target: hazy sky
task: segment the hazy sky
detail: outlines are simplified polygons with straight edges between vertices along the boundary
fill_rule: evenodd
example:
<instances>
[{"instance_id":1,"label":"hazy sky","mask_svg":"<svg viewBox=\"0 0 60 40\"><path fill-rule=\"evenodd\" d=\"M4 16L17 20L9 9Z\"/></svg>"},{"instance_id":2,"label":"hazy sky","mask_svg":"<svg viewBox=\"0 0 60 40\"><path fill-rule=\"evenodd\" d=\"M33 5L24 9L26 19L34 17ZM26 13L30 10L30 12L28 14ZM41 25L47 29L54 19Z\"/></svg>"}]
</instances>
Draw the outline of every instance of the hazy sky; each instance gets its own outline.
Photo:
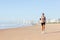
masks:
<instances>
[{"instance_id":1,"label":"hazy sky","mask_svg":"<svg viewBox=\"0 0 60 40\"><path fill-rule=\"evenodd\" d=\"M20 19L34 20L38 20L40 17L42 12L44 12L46 16L48 19L51 18L60 18L60 0L0 0L0 21L12 21Z\"/></svg>"}]
</instances>

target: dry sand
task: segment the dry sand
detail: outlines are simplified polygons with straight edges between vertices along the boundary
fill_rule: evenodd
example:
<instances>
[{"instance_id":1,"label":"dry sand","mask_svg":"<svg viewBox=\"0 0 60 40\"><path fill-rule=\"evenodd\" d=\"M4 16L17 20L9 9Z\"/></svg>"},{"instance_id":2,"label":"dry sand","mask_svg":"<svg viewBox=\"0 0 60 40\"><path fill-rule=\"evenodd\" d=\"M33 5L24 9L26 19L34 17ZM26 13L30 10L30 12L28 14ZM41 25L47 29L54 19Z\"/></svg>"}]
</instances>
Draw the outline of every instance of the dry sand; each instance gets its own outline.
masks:
<instances>
[{"instance_id":1,"label":"dry sand","mask_svg":"<svg viewBox=\"0 0 60 40\"><path fill-rule=\"evenodd\" d=\"M41 26L40 25L36 25L28 27L20 28L16 28L8 29L0 30L0 40L60 40L60 24L48 24L47 23L46 28L45 34L42 34L41 31Z\"/></svg>"}]
</instances>

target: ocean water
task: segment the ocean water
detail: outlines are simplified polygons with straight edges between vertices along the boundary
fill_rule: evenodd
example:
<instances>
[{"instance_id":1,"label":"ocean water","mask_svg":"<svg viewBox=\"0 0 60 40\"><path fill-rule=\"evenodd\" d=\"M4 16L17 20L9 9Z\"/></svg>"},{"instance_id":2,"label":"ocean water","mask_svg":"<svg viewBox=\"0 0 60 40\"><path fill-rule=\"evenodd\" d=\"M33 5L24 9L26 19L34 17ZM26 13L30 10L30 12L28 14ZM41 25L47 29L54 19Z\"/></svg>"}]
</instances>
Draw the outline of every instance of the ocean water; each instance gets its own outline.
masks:
<instances>
[{"instance_id":1,"label":"ocean water","mask_svg":"<svg viewBox=\"0 0 60 40\"><path fill-rule=\"evenodd\" d=\"M0 23L0 29L4 29L15 28L27 26L31 26L35 24L29 23L31 24L26 23L28 24L18 23Z\"/></svg>"}]
</instances>

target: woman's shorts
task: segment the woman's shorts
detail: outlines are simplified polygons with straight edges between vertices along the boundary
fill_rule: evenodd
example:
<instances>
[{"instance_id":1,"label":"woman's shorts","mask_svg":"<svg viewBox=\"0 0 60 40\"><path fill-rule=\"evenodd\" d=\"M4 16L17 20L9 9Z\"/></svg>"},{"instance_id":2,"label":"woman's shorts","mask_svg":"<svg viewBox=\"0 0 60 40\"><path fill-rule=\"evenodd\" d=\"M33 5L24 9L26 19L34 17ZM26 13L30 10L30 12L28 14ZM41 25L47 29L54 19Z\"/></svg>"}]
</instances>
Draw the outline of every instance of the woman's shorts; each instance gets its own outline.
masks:
<instances>
[{"instance_id":1,"label":"woman's shorts","mask_svg":"<svg viewBox=\"0 0 60 40\"><path fill-rule=\"evenodd\" d=\"M41 26L45 25L45 22L40 24L43 25Z\"/></svg>"}]
</instances>

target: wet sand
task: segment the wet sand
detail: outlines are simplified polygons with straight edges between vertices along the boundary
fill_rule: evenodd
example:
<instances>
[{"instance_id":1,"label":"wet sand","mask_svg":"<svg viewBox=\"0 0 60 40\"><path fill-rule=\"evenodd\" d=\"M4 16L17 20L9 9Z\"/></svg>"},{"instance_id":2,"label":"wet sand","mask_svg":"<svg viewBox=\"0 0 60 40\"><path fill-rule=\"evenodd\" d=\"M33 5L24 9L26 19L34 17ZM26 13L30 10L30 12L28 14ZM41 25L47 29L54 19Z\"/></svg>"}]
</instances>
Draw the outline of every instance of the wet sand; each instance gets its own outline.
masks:
<instances>
[{"instance_id":1,"label":"wet sand","mask_svg":"<svg viewBox=\"0 0 60 40\"><path fill-rule=\"evenodd\" d=\"M46 29L44 34L41 33L41 26L39 25L30 26L28 27L29 26L21 28L16 28L8 29L0 30L0 40L60 40L60 24L46 24Z\"/></svg>"}]
</instances>

